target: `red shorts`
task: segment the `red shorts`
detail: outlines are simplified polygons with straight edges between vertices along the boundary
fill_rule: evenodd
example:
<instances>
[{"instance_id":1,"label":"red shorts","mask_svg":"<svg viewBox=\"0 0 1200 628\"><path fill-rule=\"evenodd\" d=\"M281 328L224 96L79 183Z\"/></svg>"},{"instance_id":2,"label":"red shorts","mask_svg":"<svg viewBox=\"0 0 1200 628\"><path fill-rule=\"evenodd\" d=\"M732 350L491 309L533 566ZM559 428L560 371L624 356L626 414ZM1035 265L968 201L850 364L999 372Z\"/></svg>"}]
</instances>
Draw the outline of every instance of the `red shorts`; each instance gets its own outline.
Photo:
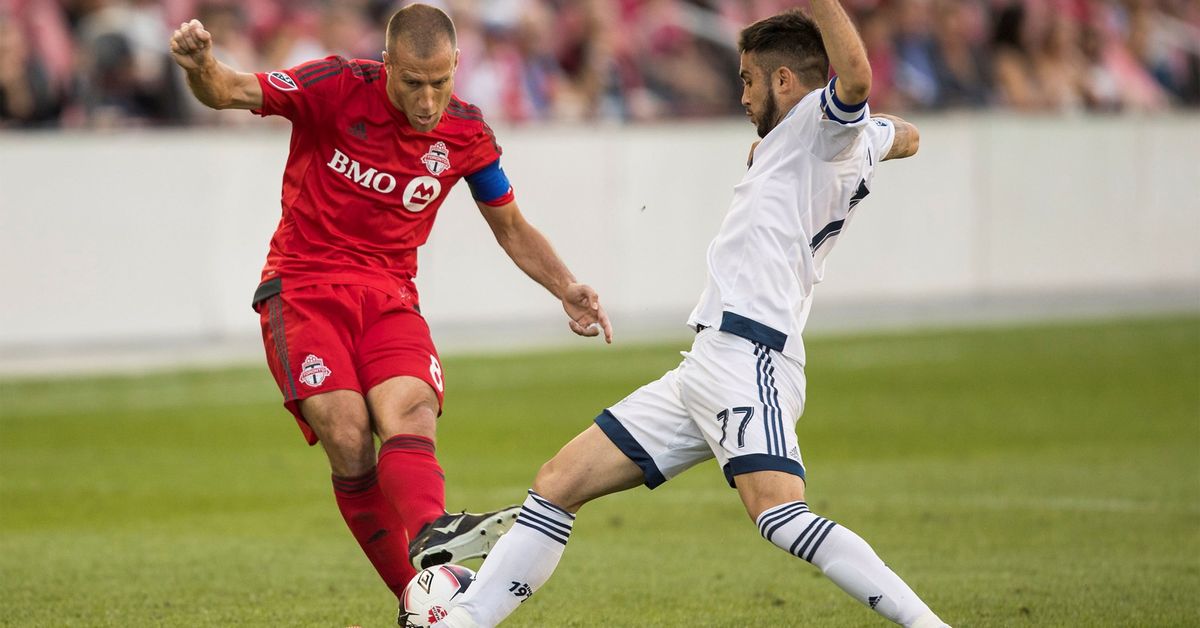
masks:
<instances>
[{"instance_id":1,"label":"red shorts","mask_svg":"<svg viewBox=\"0 0 1200 628\"><path fill-rule=\"evenodd\" d=\"M256 295L255 309L259 312L268 365L284 397L284 405L295 417L309 444L315 444L319 440L299 411L299 400L334 390L352 390L363 395L373 387L393 377L412 376L427 382L438 395L439 411L444 397L444 383L441 365L427 325L410 296L395 296L376 288L357 285L309 285L280 291L278 281L263 284Z\"/></svg>"}]
</instances>

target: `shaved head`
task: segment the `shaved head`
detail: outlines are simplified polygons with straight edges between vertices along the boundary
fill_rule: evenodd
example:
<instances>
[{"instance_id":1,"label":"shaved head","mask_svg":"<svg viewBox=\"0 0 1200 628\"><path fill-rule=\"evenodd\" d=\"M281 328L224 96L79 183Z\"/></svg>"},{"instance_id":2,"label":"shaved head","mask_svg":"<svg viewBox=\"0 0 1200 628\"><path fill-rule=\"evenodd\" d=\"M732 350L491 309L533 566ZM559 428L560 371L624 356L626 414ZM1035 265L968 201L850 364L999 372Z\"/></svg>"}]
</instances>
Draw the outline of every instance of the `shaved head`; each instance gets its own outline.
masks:
<instances>
[{"instance_id":1,"label":"shaved head","mask_svg":"<svg viewBox=\"0 0 1200 628\"><path fill-rule=\"evenodd\" d=\"M439 47L448 43L451 49L456 48L456 36L454 24L446 13L435 7L423 4L413 4L397 11L388 22L386 34L387 50L394 50L399 46L409 49L419 57L425 58L434 54Z\"/></svg>"},{"instance_id":2,"label":"shaved head","mask_svg":"<svg viewBox=\"0 0 1200 628\"><path fill-rule=\"evenodd\" d=\"M430 132L439 124L453 97L454 79L459 57L454 26L448 15L440 9L424 4L413 4L396 12L388 22L386 38L387 48L383 53L383 60L387 73L385 88L390 102L399 111L403 112L412 128L420 132Z\"/></svg>"}]
</instances>

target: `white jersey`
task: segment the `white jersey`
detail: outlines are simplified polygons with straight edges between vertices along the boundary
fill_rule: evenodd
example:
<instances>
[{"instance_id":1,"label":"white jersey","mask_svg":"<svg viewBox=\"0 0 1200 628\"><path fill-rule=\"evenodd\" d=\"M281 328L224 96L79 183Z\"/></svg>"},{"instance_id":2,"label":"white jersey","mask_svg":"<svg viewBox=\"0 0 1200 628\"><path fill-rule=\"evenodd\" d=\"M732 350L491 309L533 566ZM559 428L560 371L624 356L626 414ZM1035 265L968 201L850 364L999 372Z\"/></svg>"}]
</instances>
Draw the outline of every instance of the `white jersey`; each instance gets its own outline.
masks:
<instances>
[{"instance_id":1,"label":"white jersey","mask_svg":"<svg viewBox=\"0 0 1200 628\"><path fill-rule=\"evenodd\" d=\"M825 259L852 216L854 207L869 193L875 167L890 150L896 132L889 120L871 118L866 104L846 108L833 93L836 78L825 87L806 95L762 141L754 151L753 164L735 189L729 212L707 252L708 283L687 323L694 328L715 327L768 347L805 363L801 336L811 308L813 287L823 279Z\"/></svg>"}]
</instances>

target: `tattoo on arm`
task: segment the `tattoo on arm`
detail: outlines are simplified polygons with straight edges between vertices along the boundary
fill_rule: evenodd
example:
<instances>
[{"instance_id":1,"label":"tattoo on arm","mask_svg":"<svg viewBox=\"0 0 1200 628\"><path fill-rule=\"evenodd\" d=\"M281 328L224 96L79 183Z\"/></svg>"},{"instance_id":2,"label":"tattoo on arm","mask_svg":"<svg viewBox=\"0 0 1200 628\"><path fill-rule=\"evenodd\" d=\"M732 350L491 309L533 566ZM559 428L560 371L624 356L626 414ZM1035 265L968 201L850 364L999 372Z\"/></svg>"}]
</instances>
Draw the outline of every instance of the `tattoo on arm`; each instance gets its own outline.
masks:
<instances>
[{"instance_id":1,"label":"tattoo on arm","mask_svg":"<svg viewBox=\"0 0 1200 628\"><path fill-rule=\"evenodd\" d=\"M896 116L885 114L871 114L875 117L882 118L891 121L895 130L895 136L890 150L883 160L900 159L912 156L919 150L919 132L916 126Z\"/></svg>"}]
</instances>

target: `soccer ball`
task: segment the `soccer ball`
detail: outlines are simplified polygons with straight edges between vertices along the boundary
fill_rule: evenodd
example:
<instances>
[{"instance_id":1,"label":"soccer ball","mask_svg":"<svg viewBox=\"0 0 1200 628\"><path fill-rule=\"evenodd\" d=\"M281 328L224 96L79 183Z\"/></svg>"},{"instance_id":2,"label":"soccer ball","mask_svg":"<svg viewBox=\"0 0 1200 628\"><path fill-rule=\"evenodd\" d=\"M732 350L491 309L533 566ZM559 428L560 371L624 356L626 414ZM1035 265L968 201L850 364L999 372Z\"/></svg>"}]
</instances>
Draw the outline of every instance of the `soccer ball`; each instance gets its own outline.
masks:
<instances>
[{"instance_id":1,"label":"soccer ball","mask_svg":"<svg viewBox=\"0 0 1200 628\"><path fill-rule=\"evenodd\" d=\"M445 616L449 609L466 590L475 579L475 572L463 566L452 564L443 564L422 570L410 581L404 590L402 600L407 626L421 628L430 626Z\"/></svg>"}]
</instances>

